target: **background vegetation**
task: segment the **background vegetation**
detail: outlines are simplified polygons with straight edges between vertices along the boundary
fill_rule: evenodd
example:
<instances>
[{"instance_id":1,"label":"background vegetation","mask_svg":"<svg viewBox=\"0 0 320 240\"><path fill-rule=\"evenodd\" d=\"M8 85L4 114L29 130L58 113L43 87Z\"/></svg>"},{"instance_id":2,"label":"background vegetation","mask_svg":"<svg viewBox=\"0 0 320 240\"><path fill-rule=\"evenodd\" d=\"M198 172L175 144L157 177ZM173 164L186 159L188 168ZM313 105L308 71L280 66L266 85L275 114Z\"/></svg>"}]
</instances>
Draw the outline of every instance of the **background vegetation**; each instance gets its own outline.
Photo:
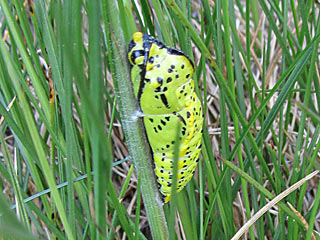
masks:
<instances>
[{"instance_id":1,"label":"background vegetation","mask_svg":"<svg viewBox=\"0 0 320 240\"><path fill-rule=\"evenodd\" d=\"M319 239L320 224L319 215L319 169L320 128L319 106L320 102L319 75L319 5L315 0L265 1L261 0L195 1L152 0L146 1L50 0L0 0L0 27L2 35L0 42L0 140L1 144L0 167L0 239L152 239L207 239L238 239L242 237L246 239ZM205 111L202 157L194 178L182 192L173 197L172 203L162 206L153 177L153 171L139 120L132 121L136 104L132 99L129 70L125 49L134 31L149 33L165 43L183 50L194 62L197 68L193 77Z\"/></svg>"}]
</instances>

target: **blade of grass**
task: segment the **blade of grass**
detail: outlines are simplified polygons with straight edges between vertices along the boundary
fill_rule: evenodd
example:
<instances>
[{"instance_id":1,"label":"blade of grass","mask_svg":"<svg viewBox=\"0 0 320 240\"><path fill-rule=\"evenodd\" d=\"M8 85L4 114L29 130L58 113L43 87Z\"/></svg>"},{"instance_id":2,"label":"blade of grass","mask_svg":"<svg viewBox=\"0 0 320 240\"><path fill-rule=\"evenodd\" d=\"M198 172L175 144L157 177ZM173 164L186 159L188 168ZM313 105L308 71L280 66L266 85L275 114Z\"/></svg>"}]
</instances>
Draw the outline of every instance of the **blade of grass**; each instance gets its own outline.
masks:
<instances>
[{"instance_id":1,"label":"blade of grass","mask_svg":"<svg viewBox=\"0 0 320 240\"><path fill-rule=\"evenodd\" d=\"M139 238L139 221L140 215L141 199L141 190L140 192L141 184L141 178L139 173L138 177L137 192L137 204L135 220L135 240L138 240Z\"/></svg>"},{"instance_id":2,"label":"blade of grass","mask_svg":"<svg viewBox=\"0 0 320 240\"><path fill-rule=\"evenodd\" d=\"M176 135L175 139L173 159L172 174L171 196L170 205L169 217L168 221L169 239L175 239L175 228L176 212L178 204L177 188L178 176L178 168L179 148L179 140L181 128L182 127L179 123L176 129Z\"/></svg>"},{"instance_id":3,"label":"blade of grass","mask_svg":"<svg viewBox=\"0 0 320 240\"><path fill-rule=\"evenodd\" d=\"M50 115L49 110L49 105L47 99L48 99L46 94L35 70L33 64L30 59L22 37L18 29L19 29L17 23L11 13L7 2L3 0L1 0L0 3L3 12L5 16L11 32L17 45L22 58L34 87L44 112L48 119Z\"/></svg>"},{"instance_id":4,"label":"blade of grass","mask_svg":"<svg viewBox=\"0 0 320 240\"><path fill-rule=\"evenodd\" d=\"M38 133L36 125L34 121L33 114L31 110L25 95L19 83L19 79L23 79L20 72L16 68L15 70L15 65L12 61L8 52L4 44L2 38L0 41L0 50L2 53L7 64L9 73L13 82L15 89L17 93L17 98L24 110L24 115L29 129L31 134L31 139L34 145L37 146L36 150L37 156L39 160L44 172L46 172L46 179L51 190L63 225L64 225L68 238L74 239L72 232L68 223L65 210L62 203L60 195L56 188L55 180L50 169L49 164L47 160L45 150L41 147L43 146L41 138Z\"/></svg>"},{"instance_id":5,"label":"blade of grass","mask_svg":"<svg viewBox=\"0 0 320 240\"><path fill-rule=\"evenodd\" d=\"M3 239L36 239L32 234L28 232L26 228L19 222L14 213L10 210L9 209L7 202L2 192L0 194L0 229L1 231L0 236L5 238Z\"/></svg>"},{"instance_id":6,"label":"blade of grass","mask_svg":"<svg viewBox=\"0 0 320 240\"><path fill-rule=\"evenodd\" d=\"M267 211L276 204L279 204L280 206L280 201L288 195L294 191L298 188L305 182L309 180L319 173L319 171L315 171L311 174L310 174L290 187L280 194L275 197L273 197L272 201L271 201L267 204L261 209L244 225L241 228L237 233L231 240L236 240L240 238L250 225L251 225L258 220L257 219L261 217Z\"/></svg>"},{"instance_id":7,"label":"blade of grass","mask_svg":"<svg viewBox=\"0 0 320 240\"><path fill-rule=\"evenodd\" d=\"M18 207L18 216L20 216L20 220L29 231L30 229L30 224L28 220L28 218L22 196L22 190L19 183L18 177L14 169L13 165L13 161L10 157L9 151L3 137L3 133L1 131L0 133L0 137L1 149L4 155L4 158L8 167L11 183L12 186L15 194L15 200Z\"/></svg>"}]
</instances>

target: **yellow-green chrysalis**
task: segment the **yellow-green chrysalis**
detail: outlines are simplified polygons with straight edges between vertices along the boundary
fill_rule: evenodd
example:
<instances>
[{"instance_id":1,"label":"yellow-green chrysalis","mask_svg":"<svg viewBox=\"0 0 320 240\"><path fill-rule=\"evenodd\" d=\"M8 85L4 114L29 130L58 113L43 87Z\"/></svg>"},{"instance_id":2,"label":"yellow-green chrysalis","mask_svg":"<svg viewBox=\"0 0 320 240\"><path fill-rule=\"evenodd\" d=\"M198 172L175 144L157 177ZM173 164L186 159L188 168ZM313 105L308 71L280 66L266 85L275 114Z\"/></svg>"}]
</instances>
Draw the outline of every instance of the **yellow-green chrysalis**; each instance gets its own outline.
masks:
<instances>
[{"instance_id":1,"label":"yellow-green chrysalis","mask_svg":"<svg viewBox=\"0 0 320 240\"><path fill-rule=\"evenodd\" d=\"M181 51L174 48L168 47L159 41L148 35L137 32L133 34L133 38L129 45L128 56L130 62L132 66L131 72L135 95L139 103L150 146L152 150L156 176L158 182L161 186L160 191L165 197L165 203L170 200L171 192L174 148L177 135L177 129L179 123L181 126L179 139L178 178L177 187L177 192L181 191L187 183L191 180L199 159L201 147L203 117L201 104L194 90L194 82L191 77L194 71L194 66L190 59Z\"/></svg>"}]
</instances>

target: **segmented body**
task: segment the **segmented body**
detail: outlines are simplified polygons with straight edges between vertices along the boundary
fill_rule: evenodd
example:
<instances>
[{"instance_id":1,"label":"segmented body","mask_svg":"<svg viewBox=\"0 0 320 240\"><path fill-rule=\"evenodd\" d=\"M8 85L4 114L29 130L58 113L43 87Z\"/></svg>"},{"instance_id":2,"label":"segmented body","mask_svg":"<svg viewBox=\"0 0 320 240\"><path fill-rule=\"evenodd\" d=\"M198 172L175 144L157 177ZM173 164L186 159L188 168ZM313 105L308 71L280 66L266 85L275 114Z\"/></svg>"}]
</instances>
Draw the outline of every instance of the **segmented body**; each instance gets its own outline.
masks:
<instances>
[{"instance_id":1,"label":"segmented body","mask_svg":"<svg viewBox=\"0 0 320 240\"><path fill-rule=\"evenodd\" d=\"M137 97L143 116L144 123L148 138L153 154L154 165L158 183L161 185L160 191L165 197L165 202L170 201L172 183L175 140L177 139L177 130L180 125L179 142L178 174L177 191L181 191L187 183L191 180L199 159L201 147L203 117L201 104L194 90L194 82L191 77L194 71L193 63L183 52L174 48L167 47L162 43L148 35L137 32L133 35L133 38L129 45L128 55L132 68L132 80L136 97Z\"/></svg>"}]
</instances>

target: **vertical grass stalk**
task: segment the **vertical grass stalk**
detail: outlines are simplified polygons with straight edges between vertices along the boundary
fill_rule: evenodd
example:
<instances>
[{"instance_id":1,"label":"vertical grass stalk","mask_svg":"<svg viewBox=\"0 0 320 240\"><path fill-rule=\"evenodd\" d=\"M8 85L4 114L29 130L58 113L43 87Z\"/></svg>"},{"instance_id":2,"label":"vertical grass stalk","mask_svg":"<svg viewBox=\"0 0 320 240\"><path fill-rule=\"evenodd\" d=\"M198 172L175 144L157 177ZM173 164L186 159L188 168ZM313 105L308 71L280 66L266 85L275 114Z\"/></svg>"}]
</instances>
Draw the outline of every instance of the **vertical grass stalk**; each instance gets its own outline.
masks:
<instances>
[{"instance_id":1,"label":"vertical grass stalk","mask_svg":"<svg viewBox=\"0 0 320 240\"><path fill-rule=\"evenodd\" d=\"M115 72L113 76L116 88L116 95L119 106L120 115L128 146L129 151L134 161L136 172L141 174L141 180L142 194L150 225L153 238L156 239L168 239L168 231L162 206L162 204L154 176L153 169L151 162L151 156L149 146L146 139L141 119L137 115L137 103L132 89L130 80L129 67L123 33L119 25L120 20L115 1L111 0L108 0L104 6L106 9L106 15L107 19L105 23L108 28L106 32L110 34L111 44L111 51L113 62Z\"/></svg>"}]
</instances>

